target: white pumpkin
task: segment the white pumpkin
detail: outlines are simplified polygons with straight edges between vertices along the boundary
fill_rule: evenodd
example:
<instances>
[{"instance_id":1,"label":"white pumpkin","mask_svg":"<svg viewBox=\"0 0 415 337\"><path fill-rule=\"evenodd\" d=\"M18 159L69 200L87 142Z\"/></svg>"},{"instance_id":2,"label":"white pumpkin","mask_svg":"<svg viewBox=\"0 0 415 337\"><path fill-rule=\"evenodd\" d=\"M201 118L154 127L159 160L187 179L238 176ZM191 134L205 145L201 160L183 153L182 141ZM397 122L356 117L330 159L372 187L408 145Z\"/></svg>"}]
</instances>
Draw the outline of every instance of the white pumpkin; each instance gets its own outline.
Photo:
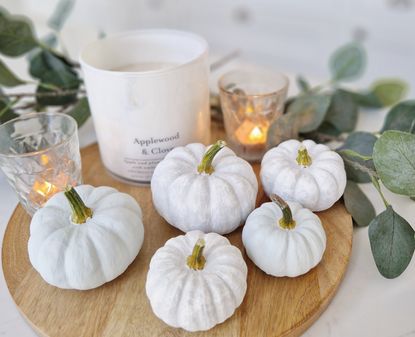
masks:
<instances>
[{"instance_id":1,"label":"white pumpkin","mask_svg":"<svg viewBox=\"0 0 415 337\"><path fill-rule=\"evenodd\" d=\"M142 221L142 213L140 207L133 197L109 187L95 187L88 185L82 185L57 194L52 197L45 205L34 214L30 226L30 236L28 244L29 257L32 264L46 282L59 288L84 290L98 287L122 274L133 261L137 255L142 245L144 236L144 229Z\"/></svg>"},{"instance_id":2,"label":"white pumpkin","mask_svg":"<svg viewBox=\"0 0 415 337\"><path fill-rule=\"evenodd\" d=\"M221 234L225 234L233 231L242 223L254 208L258 189L258 183L254 172L250 164L241 158L237 157L234 152L225 146L225 142L219 141L213 145L209 147L196 143L174 149L156 166L151 182L151 187L154 205L158 212L167 222L185 232L193 230L200 230L204 232L215 232Z\"/></svg>"},{"instance_id":3,"label":"white pumpkin","mask_svg":"<svg viewBox=\"0 0 415 337\"><path fill-rule=\"evenodd\" d=\"M280 277L284 276L295 277L306 273L320 262L326 247L326 237L324 229L319 218L307 208L303 208L298 202L287 202L275 195L271 195L272 202L265 203L260 207L256 209L249 215L242 232L242 240L249 258L253 261L255 265L268 274Z\"/></svg>"},{"instance_id":4,"label":"white pumpkin","mask_svg":"<svg viewBox=\"0 0 415 337\"><path fill-rule=\"evenodd\" d=\"M154 314L170 326L182 328L189 331L198 331L207 330L224 321L232 315L237 307L242 303L247 287L247 267L239 249L231 244L225 237L215 233L204 234L200 231L191 231L186 234L168 240L164 246L157 250L151 260L146 283L146 291Z\"/></svg>"},{"instance_id":5,"label":"white pumpkin","mask_svg":"<svg viewBox=\"0 0 415 337\"><path fill-rule=\"evenodd\" d=\"M269 150L265 155L261 164L261 170L260 175L265 192L269 195L273 192L286 200L296 201L305 207L313 211L321 211L329 208L343 195L345 188L347 179L343 161L339 154L322 144L317 144L311 140L305 140L301 142L297 140L288 140Z\"/></svg>"}]
</instances>

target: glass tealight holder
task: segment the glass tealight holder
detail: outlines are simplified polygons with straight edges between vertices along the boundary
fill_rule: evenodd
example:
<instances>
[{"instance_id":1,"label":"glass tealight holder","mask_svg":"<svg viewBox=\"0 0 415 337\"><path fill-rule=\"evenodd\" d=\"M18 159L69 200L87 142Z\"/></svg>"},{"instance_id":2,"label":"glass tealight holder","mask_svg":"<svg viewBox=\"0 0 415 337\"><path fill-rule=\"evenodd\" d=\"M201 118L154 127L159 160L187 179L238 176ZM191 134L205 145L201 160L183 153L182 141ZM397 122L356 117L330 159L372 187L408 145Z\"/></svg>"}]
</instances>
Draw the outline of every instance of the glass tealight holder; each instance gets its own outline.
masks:
<instances>
[{"instance_id":1,"label":"glass tealight holder","mask_svg":"<svg viewBox=\"0 0 415 337\"><path fill-rule=\"evenodd\" d=\"M69 185L75 186L81 183L81 162L76 121L68 115L57 113L29 113L0 125L0 167L18 196L19 200L29 214L32 215L54 194L65 189Z\"/></svg>"},{"instance_id":2,"label":"glass tealight holder","mask_svg":"<svg viewBox=\"0 0 415 337\"><path fill-rule=\"evenodd\" d=\"M219 83L221 105L223 113L226 133L228 144L238 155L250 161L260 161L267 149L268 129L273 122L282 115L287 94L289 82L285 75L265 69L253 69L251 70L235 70L227 73L220 78Z\"/></svg>"}]
</instances>

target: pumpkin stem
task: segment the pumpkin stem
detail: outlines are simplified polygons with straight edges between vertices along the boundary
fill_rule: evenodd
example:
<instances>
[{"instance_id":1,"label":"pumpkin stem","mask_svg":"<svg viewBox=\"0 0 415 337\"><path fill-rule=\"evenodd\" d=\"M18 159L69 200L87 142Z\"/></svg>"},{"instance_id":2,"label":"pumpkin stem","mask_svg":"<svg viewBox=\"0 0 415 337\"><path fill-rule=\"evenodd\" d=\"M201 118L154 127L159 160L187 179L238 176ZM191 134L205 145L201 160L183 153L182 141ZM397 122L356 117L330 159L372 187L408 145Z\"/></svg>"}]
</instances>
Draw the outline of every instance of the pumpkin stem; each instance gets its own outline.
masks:
<instances>
[{"instance_id":1,"label":"pumpkin stem","mask_svg":"<svg viewBox=\"0 0 415 337\"><path fill-rule=\"evenodd\" d=\"M219 140L209 148L204 155L201 162L198 166L197 171L198 169L198 173L204 173L209 174L213 173L214 169L212 165L213 160L215 156L222 148L226 146L226 142L222 140Z\"/></svg>"},{"instance_id":2,"label":"pumpkin stem","mask_svg":"<svg viewBox=\"0 0 415 337\"><path fill-rule=\"evenodd\" d=\"M64 194L68 201L71 207L72 211L72 221L77 224L81 224L85 223L88 218L91 218L93 213L91 208L87 207L79 195L76 191L72 186L68 186L65 191Z\"/></svg>"},{"instance_id":3,"label":"pumpkin stem","mask_svg":"<svg viewBox=\"0 0 415 337\"><path fill-rule=\"evenodd\" d=\"M305 146L303 145L301 145L298 150L298 154L296 160L298 164L304 167L307 167L311 165L312 164L312 160L308 153L308 152Z\"/></svg>"},{"instance_id":4,"label":"pumpkin stem","mask_svg":"<svg viewBox=\"0 0 415 337\"><path fill-rule=\"evenodd\" d=\"M278 205L281 210L283 215L281 219L279 221L279 225L283 228L289 230L294 229L296 225L296 223L292 216L292 213L287 202L277 195L275 194L271 194L270 197L271 200Z\"/></svg>"},{"instance_id":5,"label":"pumpkin stem","mask_svg":"<svg viewBox=\"0 0 415 337\"><path fill-rule=\"evenodd\" d=\"M204 256L203 257L203 252L205 245L205 240L201 238L199 239L198 239L193 249L192 253L187 259L187 264L189 268L196 270L202 270L204 267L206 260Z\"/></svg>"}]
</instances>

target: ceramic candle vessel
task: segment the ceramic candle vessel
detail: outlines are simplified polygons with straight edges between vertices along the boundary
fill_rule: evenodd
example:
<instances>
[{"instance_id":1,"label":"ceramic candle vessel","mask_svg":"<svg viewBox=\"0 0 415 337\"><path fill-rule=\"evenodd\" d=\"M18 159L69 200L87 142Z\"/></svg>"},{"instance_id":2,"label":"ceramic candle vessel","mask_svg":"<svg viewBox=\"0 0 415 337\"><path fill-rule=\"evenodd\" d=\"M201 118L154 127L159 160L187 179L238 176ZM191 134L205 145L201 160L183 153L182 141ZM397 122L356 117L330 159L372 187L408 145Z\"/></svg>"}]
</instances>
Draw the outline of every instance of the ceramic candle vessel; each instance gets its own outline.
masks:
<instances>
[{"instance_id":1,"label":"ceramic candle vessel","mask_svg":"<svg viewBox=\"0 0 415 337\"><path fill-rule=\"evenodd\" d=\"M209 104L207 44L204 39L192 33L170 30L143 30L124 33L99 40L87 46L80 55L80 60L85 77L85 81L103 163L109 172L124 180L135 183L149 183L155 167L173 147L195 142L208 143L210 138L210 119Z\"/></svg>"}]
</instances>

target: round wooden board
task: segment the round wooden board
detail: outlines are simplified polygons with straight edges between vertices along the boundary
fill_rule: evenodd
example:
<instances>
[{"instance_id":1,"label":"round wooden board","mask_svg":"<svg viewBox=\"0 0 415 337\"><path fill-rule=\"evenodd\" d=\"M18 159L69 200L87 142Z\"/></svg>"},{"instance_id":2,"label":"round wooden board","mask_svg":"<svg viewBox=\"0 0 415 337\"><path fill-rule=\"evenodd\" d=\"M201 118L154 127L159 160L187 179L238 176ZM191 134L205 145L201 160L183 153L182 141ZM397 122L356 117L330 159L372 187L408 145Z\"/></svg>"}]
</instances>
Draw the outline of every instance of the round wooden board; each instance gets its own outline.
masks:
<instances>
[{"instance_id":1,"label":"round wooden board","mask_svg":"<svg viewBox=\"0 0 415 337\"><path fill-rule=\"evenodd\" d=\"M244 301L232 317L223 323L206 332L190 333L180 329L171 328L158 319L152 312L145 293L145 283L149 262L155 251L164 244L167 239L182 233L166 223L153 208L150 188L131 186L113 179L105 170L100 160L97 145L92 145L82 150L83 176L86 184L112 186L135 197L144 210L145 238L143 246L137 258L120 277L96 289L87 291L64 290L48 285L32 267L29 261L27 252L30 218L20 205L15 210L6 229L3 243L2 258L4 275L11 295L23 315L40 336L57 337L90 337L94 336L123 337L150 337L163 336L168 337L191 336L261 337L298 336L308 328L319 316L329 303L341 281L348 263L352 244L352 220L342 203L338 202L328 211L317 213L322 221L327 234L327 248L321 263L307 274L296 278L275 278L267 275L257 268L246 256L241 241L241 228L227 236L233 244L240 248L248 265L248 288ZM223 130L213 124L212 135L214 139L223 138ZM261 188L258 197L258 205L266 200ZM254 168L257 174L260 166L256 164Z\"/></svg>"}]
</instances>

